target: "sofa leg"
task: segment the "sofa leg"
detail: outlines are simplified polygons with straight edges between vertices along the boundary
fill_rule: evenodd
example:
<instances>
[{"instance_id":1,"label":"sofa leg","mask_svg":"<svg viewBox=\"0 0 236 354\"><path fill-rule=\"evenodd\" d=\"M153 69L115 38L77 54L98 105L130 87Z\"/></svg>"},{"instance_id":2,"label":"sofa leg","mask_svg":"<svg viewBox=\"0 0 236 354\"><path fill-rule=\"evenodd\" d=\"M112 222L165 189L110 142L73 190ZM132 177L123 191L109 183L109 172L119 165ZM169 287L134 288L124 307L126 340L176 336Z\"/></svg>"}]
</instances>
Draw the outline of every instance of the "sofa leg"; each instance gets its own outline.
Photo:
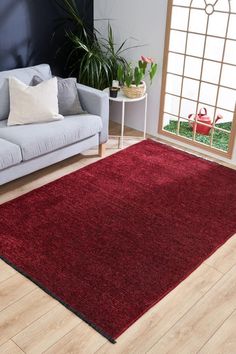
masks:
<instances>
[{"instance_id":1,"label":"sofa leg","mask_svg":"<svg viewBox=\"0 0 236 354\"><path fill-rule=\"evenodd\" d=\"M102 157L104 156L106 148L106 144L100 144L99 147L99 156Z\"/></svg>"}]
</instances>

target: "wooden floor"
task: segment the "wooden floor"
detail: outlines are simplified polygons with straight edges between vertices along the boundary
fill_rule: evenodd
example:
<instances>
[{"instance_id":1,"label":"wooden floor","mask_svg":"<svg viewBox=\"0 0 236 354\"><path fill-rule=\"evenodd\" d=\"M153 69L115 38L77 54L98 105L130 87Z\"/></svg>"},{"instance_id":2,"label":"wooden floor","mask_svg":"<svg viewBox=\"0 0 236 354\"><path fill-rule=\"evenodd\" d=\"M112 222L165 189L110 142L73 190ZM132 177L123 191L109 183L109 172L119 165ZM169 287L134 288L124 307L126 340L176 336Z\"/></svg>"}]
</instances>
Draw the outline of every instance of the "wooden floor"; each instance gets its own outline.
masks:
<instances>
[{"instance_id":1,"label":"wooden floor","mask_svg":"<svg viewBox=\"0 0 236 354\"><path fill-rule=\"evenodd\" d=\"M236 354L236 234L197 270L160 302L149 311L119 338L117 344L113 345L78 318L28 280L0 260L0 354L36 353L59 354L73 353L77 354L104 353L133 353L138 354L149 353L162 354L166 353L177 354ZM0 187L0 203L7 201L98 160L97 151L90 151L84 154L70 159L21 179ZM117 141L109 140L106 156L117 152ZM137 139L130 139L124 143L131 146ZM117 133L117 127L113 126L112 133Z\"/></svg>"}]
</instances>

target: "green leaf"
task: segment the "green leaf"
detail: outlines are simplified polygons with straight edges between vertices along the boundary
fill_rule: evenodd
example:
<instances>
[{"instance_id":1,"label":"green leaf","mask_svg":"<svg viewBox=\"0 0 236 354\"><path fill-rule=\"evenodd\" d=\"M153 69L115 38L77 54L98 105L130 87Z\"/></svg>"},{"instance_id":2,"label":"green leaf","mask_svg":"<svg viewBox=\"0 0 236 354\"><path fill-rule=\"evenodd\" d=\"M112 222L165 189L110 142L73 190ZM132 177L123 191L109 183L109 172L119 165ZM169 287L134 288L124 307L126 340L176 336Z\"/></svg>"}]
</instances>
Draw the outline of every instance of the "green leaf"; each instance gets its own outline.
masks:
<instances>
[{"instance_id":1,"label":"green leaf","mask_svg":"<svg viewBox=\"0 0 236 354\"><path fill-rule=\"evenodd\" d=\"M118 55L125 45L126 44L128 40L126 40L128 39L124 40L118 49L117 48L116 54Z\"/></svg>"},{"instance_id":2,"label":"green leaf","mask_svg":"<svg viewBox=\"0 0 236 354\"><path fill-rule=\"evenodd\" d=\"M155 77L155 76L157 72L157 69L158 67L156 63L154 64L152 64L151 67L149 74L151 82L152 85L153 78Z\"/></svg>"},{"instance_id":3,"label":"green leaf","mask_svg":"<svg viewBox=\"0 0 236 354\"><path fill-rule=\"evenodd\" d=\"M96 29L92 31L83 23L79 12L75 0L55 0L58 5L65 13L64 18L60 21L55 22L55 28L54 33L65 26L69 22L73 23L72 30L67 33L65 29L66 36L70 42L67 46L71 45L71 49L67 57L67 64L70 69L72 75L76 75L80 82L90 86L102 89L111 85L113 79L118 79L123 82L127 79L127 83L130 87L134 79L134 71L128 64L127 60L123 57L123 53L130 49L140 47L138 46L127 47L127 39L117 46L115 42L112 26L108 22L108 28L107 37L103 38L100 33ZM58 56L64 50L63 46L59 52L58 50Z\"/></svg>"},{"instance_id":4,"label":"green leaf","mask_svg":"<svg viewBox=\"0 0 236 354\"><path fill-rule=\"evenodd\" d=\"M143 69L139 67L135 67L134 76L135 85L137 86L140 85L141 82L143 78L144 74L144 73Z\"/></svg>"},{"instance_id":5,"label":"green leaf","mask_svg":"<svg viewBox=\"0 0 236 354\"><path fill-rule=\"evenodd\" d=\"M117 76L117 80L118 78L119 82L123 82L124 80L124 68L120 63L118 66Z\"/></svg>"},{"instance_id":6,"label":"green leaf","mask_svg":"<svg viewBox=\"0 0 236 354\"><path fill-rule=\"evenodd\" d=\"M134 74L132 69L129 65L129 67L126 73L125 74L124 81L127 86L130 87L132 83L134 78Z\"/></svg>"},{"instance_id":7,"label":"green leaf","mask_svg":"<svg viewBox=\"0 0 236 354\"><path fill-rule=\"evenodd\" d=\"M139 63L139 67L143 70L143 74L145 75L147 66L147 63L140 60Z\"/></svg>"}]
</instances>

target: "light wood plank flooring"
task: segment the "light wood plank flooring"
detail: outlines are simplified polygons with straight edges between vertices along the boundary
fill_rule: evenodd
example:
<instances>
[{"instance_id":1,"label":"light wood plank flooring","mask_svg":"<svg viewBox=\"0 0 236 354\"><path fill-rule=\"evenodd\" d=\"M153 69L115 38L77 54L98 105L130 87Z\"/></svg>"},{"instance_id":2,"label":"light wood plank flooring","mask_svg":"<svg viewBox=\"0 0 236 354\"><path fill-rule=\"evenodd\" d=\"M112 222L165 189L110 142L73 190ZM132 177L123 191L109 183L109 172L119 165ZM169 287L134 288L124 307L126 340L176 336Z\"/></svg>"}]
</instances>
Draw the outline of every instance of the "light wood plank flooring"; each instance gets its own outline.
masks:
<instances>
[{"instance_id":1,"label":"light wood plank flooring","mask_svg":"<svg viewBox=\"0 0 236 354\"><path fill-rule=\"evenodd\" d=\"M204 263L182 283L142 317L119 338L117 344L113 345L60 304L45 293L35 285L0 260L0 354L44 353L51 354L129 353L142 354L146 353L161 354L167 353L174 354L236 354L236 235ZM5 202L98 160L97 150L93 150L72 158L23 178L0 187L0 204ZM106 157L118 151L116 140L111 139L107 146ZM118 125L112 124L111 133L117 135ZM125 141L126 147L138 141L134 138ZM128 135L139 134L127 128Z\"/></svg>"}]
</instances>

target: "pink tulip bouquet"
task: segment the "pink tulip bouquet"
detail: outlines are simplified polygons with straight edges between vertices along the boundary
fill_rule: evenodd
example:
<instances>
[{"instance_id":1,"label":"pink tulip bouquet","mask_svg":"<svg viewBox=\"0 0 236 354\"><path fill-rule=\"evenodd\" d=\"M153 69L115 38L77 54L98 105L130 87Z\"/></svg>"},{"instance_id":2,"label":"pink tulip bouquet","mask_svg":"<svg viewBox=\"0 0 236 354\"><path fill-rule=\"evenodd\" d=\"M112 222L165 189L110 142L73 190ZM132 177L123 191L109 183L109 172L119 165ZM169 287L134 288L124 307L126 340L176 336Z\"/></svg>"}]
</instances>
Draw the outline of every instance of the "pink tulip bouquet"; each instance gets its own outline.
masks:
<instances>
[{"instance_id":1,"label":"pink tulip bouquet","mask_svg":"<svg viewBox=\"0 0 236 354\"><path fill-rule=\"evenodd\" d=\"M151 83L152 84L153 79L155 76L157 72L157 64L155 63L153 58L141 56L141 58L138 63L138 65L134 67L130 65L126 68L120 65L118 68L117 76L119 81L123 84L130 88L131 85L135 85L137 86L141 85L146 75L148 75Z\"/></svg>"}]
</instances>

